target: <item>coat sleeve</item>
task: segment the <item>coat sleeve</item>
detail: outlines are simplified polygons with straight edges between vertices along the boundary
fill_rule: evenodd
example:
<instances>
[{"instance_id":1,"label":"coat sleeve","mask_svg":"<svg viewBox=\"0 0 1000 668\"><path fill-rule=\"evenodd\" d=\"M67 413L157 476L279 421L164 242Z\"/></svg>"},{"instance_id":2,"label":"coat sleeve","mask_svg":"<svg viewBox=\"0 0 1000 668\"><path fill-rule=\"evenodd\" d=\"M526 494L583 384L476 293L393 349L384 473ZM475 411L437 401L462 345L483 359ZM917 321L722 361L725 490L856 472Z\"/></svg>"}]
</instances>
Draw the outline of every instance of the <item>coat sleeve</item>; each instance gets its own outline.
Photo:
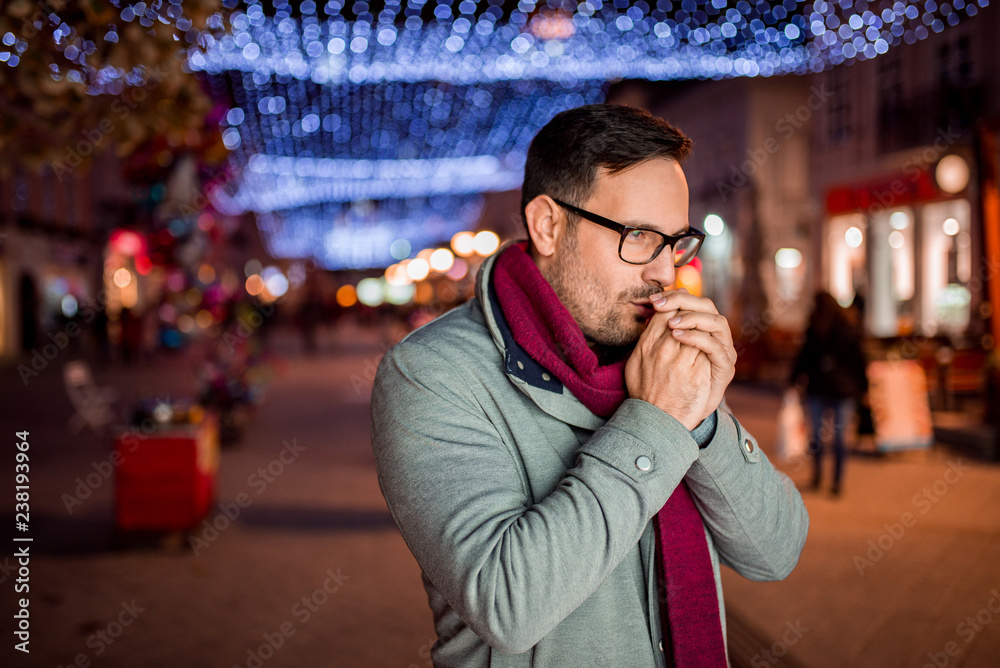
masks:
<instances>
[{"instance_id":1,"label":"coat sleeve","mask_svg":"<svg viewBox=\"0 0 1000 668\"><path fill-rule=\"evenodd\" d=\"M513 444L505 442L478 402L459 368L423 344L404 341L388 352L379 365L372 394L372 441L381 489L400 532L424 572L471 629L488 644L504 653L522 653L531 648L592 594L638 542L649 520L661 508L699 454L698 445L684 426L649 403L628 398L616 413L579 448L577 459L549 496L533 504Z\"/></svg>"},{"instance_id":2,"label":"coat sleeve","mask_svg":"<svg viewBox=\"0 0 1000 668\"><path fill-rule=\"evenodd\" d=\"M806 540L809 518L801 496L790 479L775 468L760 449L756 439L744 429L724 405L716 411L718 420L714 437L699 453L699 458L689 470L685 479L712 537L720 556L720 560L748 579L759 581L781 580L788 576L796 565Z\"/></svg>"}]
</instances>

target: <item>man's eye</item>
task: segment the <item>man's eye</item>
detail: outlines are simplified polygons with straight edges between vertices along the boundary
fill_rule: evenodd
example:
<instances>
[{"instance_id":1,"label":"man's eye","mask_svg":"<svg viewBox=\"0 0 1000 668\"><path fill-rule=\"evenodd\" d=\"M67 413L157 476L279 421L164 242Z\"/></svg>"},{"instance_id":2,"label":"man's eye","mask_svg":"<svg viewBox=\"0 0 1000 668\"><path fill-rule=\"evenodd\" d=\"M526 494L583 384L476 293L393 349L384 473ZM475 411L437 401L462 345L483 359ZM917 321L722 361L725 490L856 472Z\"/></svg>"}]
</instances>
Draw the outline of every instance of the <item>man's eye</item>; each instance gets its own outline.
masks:
<instances>
[{"instance_id":1,"label":"man's eye","mask_svg":"<svg viewBox=\"0 0 1000 668\"><path fill-rule=\"evenodd\" d=\"M628 237L630 241L638 241L643 240L645 233L643 230L633 230L629 232Z\"/></svg>"}]
</instances>

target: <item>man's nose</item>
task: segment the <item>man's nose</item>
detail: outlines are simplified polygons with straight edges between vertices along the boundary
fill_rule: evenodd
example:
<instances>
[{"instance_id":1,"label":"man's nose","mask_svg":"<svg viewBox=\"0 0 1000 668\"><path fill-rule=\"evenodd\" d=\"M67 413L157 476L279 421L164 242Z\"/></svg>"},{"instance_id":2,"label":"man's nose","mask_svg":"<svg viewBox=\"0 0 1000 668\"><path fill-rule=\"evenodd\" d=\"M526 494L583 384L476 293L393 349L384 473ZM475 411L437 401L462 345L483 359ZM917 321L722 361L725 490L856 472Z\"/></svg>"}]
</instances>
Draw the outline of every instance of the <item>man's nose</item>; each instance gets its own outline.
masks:
<instances>
[{"instance_id":1,"label":"man's nose","mask_svg":"<svg viewBox=\"0 0 1000 668\"><path fill-rule=\"evenodd\" d=\"M657 257L649 263L644 265L643 276L644 282L655 285L661 288L665 288L673 284L676 278L676 270L674 266L674 253L671 246L665 246Z\"/></svg>"}]
</instances>

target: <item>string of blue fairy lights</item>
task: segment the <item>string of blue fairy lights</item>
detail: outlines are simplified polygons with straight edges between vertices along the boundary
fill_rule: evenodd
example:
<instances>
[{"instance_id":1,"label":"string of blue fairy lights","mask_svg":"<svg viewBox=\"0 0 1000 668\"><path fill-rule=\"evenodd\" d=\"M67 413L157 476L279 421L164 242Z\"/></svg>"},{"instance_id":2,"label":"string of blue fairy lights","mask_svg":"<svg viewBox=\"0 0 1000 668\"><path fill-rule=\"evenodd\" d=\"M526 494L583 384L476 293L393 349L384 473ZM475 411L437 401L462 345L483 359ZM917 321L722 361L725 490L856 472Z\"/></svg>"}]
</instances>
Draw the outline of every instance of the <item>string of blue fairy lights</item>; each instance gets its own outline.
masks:
<instances>
[{"instance_id":1,"label":"string of blue fairy lights","mask_svg":"<svg viewBox=\"0 0 1000 668\"><path fill-rule=\"evenodd\" d=\"M532 136L559 111L603 99L606 84L599 81L559 82L520 80L467 85L433 82L329 85L281 74L265 77L256 72L229 71L212 77L212 85L220 92L228 89L236 104L222 121L223 140L231 152L229 160L241 168L240 178L214 194L214 206L226 213L254 212L270 251L281 257L299 257L310 253L321 265L332 269L386 266L394 260L388 249L394 240L404 240L414 253L473 226L483 209L480 193L516 189L521 183L526 148Z\"/></svg>"},{"instance_id":2,"label":"string of blue fairy lights","mask_svg":"<svg viewBox=\"0 0 1000 668\"><path fill-rule=\"evenodd\" d=\"M262 212L257 215L258 226L268 242L270 251L278 257L306 259L311 257L330 269L385 267L443 239L449 239L479 217L485 201L480 194L465 195L439 195L406 199L363 200L347 203L332 202L303 206L291 211Z\"/></svg>"},{"instance_id":3,"label":"string of blue fairy lights","mask_svg":"<svg viewBox=\"0 0 1000 668\"><path fill-rule=\"evenodd\" d=\"M761 0L402 0L306 2L225 0L229 18L211 16L204 31L193 30L178 1L129 3L113 0L125 22L173 24L189 70L204 72L215 91L236 102L219 127L239 180L215 192L214 205L226 213L253 212L273 254L290 257L312 256L329 269L383 266L395 258L386 250L392 242L404 242L415 252L475 223L483 206L477 193L516 188L520 183L525 150L532 135L559 111L603 99L608 81L621 77L663 80L809 73L854 60L873 59L896 45L913 43L979 12L989 0L933 0L829 1ZM80 71L94 95L142 83L141 74L108 67ZM60 27L56 36L62 50L84 69L93 45L76 43L71 30ZM14 67L27 45L8 33L1 38L0 61ZM112 26L105 40L118 38Z\"/></svg>"},{"instance_id":4,"label":"string of blue fairy lights","mask_svg":"<svg viewBox=\"0 0 1000 668\"><path fill-rule=\"evenodd\" d=\"M322 84L445 81L464 84L517 79L608 79L623 77L659 80L806 73L851 60L872 59L895 45L914 42L959 22L961 15L975 16L989 1L940 3L933 0L868 2L864 0L801 3L794 0L679 0L655 0L654 6L643 0L586 0L582 2L521 0L514 6L501 0L439 0L432 6L425 0L386 0L376 17L368 2L358 1L348 10L341 0L328 1L320 10L314 2L301 2L294 17L289 3L278 0L270 14L253 0L231 16L231 32L217 39L209 34L207 53L192 53L190 67L211 72L234 70L308 78Z\"/></svg>"}]
</instances>

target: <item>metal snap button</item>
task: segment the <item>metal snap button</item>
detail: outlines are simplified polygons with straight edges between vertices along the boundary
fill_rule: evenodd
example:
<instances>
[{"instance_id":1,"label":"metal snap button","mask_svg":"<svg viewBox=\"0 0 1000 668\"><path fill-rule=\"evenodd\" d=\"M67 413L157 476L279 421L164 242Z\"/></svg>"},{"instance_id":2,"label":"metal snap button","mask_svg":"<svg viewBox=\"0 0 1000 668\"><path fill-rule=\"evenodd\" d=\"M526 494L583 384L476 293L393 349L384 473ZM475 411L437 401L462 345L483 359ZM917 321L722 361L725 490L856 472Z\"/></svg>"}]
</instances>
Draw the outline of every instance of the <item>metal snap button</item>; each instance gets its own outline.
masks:
<instances>
[{"instance_id":1,"label":"metal snap button","mask_svg":"<svg viewBox=\"0 0 1000 668\"><path fill-rule=\"evenodd\" d=\"M652 463L651 459L645 455L641 455L635 460L635 464L638 469L642 471L648 471L651 469Z\"/></svg>"}]
</instances>

